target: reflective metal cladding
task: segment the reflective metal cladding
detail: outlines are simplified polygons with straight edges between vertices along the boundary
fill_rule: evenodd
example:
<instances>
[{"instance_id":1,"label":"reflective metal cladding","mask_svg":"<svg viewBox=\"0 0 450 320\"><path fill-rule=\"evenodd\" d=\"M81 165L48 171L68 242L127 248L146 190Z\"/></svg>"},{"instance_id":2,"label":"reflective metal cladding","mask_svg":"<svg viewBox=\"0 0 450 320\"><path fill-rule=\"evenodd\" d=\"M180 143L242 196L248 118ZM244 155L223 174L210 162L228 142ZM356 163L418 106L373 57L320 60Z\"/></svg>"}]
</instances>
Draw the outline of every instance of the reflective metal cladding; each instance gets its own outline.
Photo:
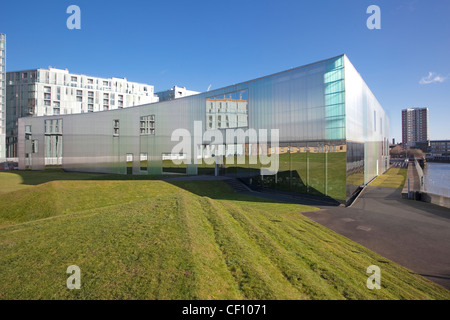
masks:
<instances>
[{"instance_id":1,"label":"reflective metal cladding","mask_svg":"<svg viewBox=\"0 0 450 320\"><path fill-rule=\"evenodd\" d=\"M117 110L85 114L45 117L23 118L19 119L19 169L42 170L46 165L61 162L64 170L128 174L218 174L240 177L252 186L329 197L345 203L359 187L369 182L388 168L389 121L384 111L359 74L344 54L334 58L220 89L178 99ZM212 141L204 138L228 130L241 130L247 135L241 141ZM172 151L179 141L173 140L172 133L181 129L192 134L192 142L189 148L181 152ZM278 172L264 174L260 169L266 166L257 157L263 153L276 156L279 160ZM279 129L279 141L261 141L252 137L250 131ZM196 159L195 163L184 161L190 158ZM194 127L200 123L200 129Z\"/></svg>"}]
</instances>

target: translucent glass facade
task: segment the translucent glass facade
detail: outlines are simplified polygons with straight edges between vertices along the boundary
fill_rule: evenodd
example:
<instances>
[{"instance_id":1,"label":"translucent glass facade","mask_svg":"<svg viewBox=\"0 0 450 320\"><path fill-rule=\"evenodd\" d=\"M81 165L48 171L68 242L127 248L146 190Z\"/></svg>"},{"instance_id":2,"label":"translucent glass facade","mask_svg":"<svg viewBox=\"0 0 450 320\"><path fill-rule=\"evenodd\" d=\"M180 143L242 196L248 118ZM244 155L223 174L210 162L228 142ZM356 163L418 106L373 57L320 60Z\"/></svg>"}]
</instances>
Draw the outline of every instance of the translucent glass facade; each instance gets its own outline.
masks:
<instances>
[{"instance_id":1,"label":"translucent glass facade","mask_svg":"<svg viewBox=\"0 0 450 320\"><path fill-rule=\"evenodd\" d=\"M62 142L62 163L65 170L129 174L160 174L167 172L194 174L215 174L214 162L220 163L219 174L241 177L252 185L300 193L307 193L332 198L345 203L358 187L367 183L377 175L387 169L388 120L382 108L345 55L254 80L188 97L124 109L86 114L49 117L21 118L19 122L19 168L42 169L45 164L45 155L41 150L47 150L45 138L45 120L61 119L62 134L58 141ZM207 137L215 132L228 132L230 128L279 130L279 143L270 140L264 143L249 135L244 140L226 144L220 141L211 142ZM261 168L266 166L256 158L262 152L279 155L279 169L276 173L261 175ZM181 129L191 134L190 148L181 152L173 152L174 148L181 140L172 139L172 132ZM31 126L31 139L37 139L42 147L34 154L25 140L25 126ZM202 160L199 164L184 161L190 157Z\"/></svg>"},{"instance_id":2,"label":"translucent glass facade","mask_svg":"<svg viewBox=\"0 0 450 320\"><path fill-rule=\"evenodd\" d=\"M344 56L345 72L346 129L347 151L347 194L351 194L355 190L361 185L369 183L373 178L387 170L389 167L389 119L375 97L346 56Z\"/></svg>"}]
</instances>

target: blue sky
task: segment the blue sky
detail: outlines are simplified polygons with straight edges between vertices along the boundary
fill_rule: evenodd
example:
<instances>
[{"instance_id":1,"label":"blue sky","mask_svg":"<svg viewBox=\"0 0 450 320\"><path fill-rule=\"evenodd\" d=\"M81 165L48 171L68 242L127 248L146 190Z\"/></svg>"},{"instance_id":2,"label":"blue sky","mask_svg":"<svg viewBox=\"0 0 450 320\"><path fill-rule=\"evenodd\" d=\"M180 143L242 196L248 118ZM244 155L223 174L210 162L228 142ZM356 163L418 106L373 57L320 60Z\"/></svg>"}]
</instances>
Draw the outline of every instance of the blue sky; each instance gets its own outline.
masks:
<instances>
[{"instance_id":1,"label":"blue sky","mask_svg":"<svg viewBox=\"0 0 450 320\"><path fill-rule=\"evenodd\" d=\"M391 126L391 138L401 141L401 109L409 107L428 107L430 111L430 139L450 139L450 21L450 0L334 0L256 1L244 0L174 1L100 0L78 1L74 0L2 1L0 16L0 32L7 34L7 71L44 67L68 68L72 72L104 77L125 77L130 80L154 85L157 92L178 85L199 91L219 88L346 53L389 115ZM67 6L75 4L81 8L81 30L70 30L66 28ZM366 27L367 7L374 4L381 8L381 30L370 30Z\"/></svg>"}]
</instances>

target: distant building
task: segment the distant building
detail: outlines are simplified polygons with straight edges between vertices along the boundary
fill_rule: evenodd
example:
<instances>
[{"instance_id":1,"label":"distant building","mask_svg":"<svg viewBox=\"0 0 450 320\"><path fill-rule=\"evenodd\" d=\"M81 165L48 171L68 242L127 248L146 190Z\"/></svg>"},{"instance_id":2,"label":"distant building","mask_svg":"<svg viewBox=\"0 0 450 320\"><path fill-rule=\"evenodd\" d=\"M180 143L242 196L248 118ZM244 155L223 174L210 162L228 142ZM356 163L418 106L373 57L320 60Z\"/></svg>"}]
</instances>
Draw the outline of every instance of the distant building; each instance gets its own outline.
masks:
<instances>
[{"instance_id":1,"label":"distant building","mask_svg":"<svg viewBox=\"0 0 450 320\"><path fill-rule=\"evenodd\" d=\"M402 141L404 148L408 149L415 146L417 142L421 141L425 141L429 139L428 132L428 108L411 108L402 110Z\"/></svg>"},{"instance_id":2,"label":"distant building","mask_svg":"<svg viewBox=\"0 0 450 320\"><path fill-rule=\"evenodd\" d=\"M6 158L6 135L5 137L6 131L6 115L5 117L6 109L6 86L5 82L6 78L6 34L0 34L0 160Z\"/></svg>"},{"instance_id":3,"label":"distant building","mask_svg":"<svg viewBox=\"0 0 450 320\"><path fill-rule=\"evenodd\" d=\"M144 104L158 102L158 98L154 93L154 86L145 84L130 82L125 78L101 78L69 73L68 69L64 70L52 68L47 69L37 69L22 71L10 72L6 74L7 83L6 102L7 113L6 118L6 145L8 158L17 157L17 130L18 118L32 116L46 116L85 113L119 109Z\"/></svg>"},{"instance_id":4,"label":"distant building","mask_svg":"<svg viewBox=\"0 0 450 320\"><path fill-rule=\"evenodd\" d=\"M434 160L450 160L450 140L427 140L423 141L417 142L417 146L425 153L426 153L427 159Z\"/></svg>"},{"instance_id":5,"label":"distant building","mask_svg":"<svg viewBox=\"0 0 450 320\"><path fill-rule=\"evenodd\" d=\"M187 90L186 87L181 87L175 86L169 90L158 92L155 94L159 97L159 101L167 101L176 99L188 96L199 94L200 92L193 91L191 90Z\"/></svg>"},{"instance_id":6,"label":"distant building","mask_svg":"<svg viewBox=\"0 0 450 320\"><path fill-rule=\"evenodd\" d=\"M206 123L206 128L211 130L218 129L223 129L244 127L248 127L248 120L247 99L246 95L241 94L237 99L233 99L225 95L222 97L210 98L206 99L207 116Z\"/></svg>"}]
</instances>

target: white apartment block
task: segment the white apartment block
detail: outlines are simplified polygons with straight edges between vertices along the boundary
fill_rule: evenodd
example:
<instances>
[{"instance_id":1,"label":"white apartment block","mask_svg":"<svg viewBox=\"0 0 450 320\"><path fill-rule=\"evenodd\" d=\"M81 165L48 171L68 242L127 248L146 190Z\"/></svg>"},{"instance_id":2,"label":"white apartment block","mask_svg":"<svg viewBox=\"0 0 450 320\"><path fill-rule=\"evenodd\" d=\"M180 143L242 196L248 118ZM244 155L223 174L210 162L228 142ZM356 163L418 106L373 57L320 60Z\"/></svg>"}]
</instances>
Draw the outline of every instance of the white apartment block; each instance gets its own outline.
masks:
<instances>
[{"instance_id":1,"label":"white apartment block","mask_svg":"<svg viewBox=\"0 0 450 320\"><path fill-rule=\"evenodd\" d=\"M17 118L31 116L44 116L95 112L118 109L157 102L159 98L155 95L153 85L131 82L124 78L101 78L69 73L68 70L51 68L47 69L37 69L13 72L8 72L6 76L7 90L7 125L6 144L8 157L17 157Z\"/></svg>"},{"instance_id":2,"label":"white apartment block","mask_svg":"<svg viewBox=\"0 0 450 320\"><path fill-rule=\"evenodd\" d=\"M200 92L189 90L186 89L186 87L182 87L174 86L174 87L170 89L165 91L158 92L155 94L159 97L159 101L167 101L180 98L189 96L199 94Z\"/></svg>"},{"instance_id":3,"label":"white apartment block","mask_svg":"<svg viewBox=\"0 0 450 320\"><path fill-rule=\"evenodd\" d=\"M6 35L0 33L0 161L6 158Z\"/></svg>"},{"instance_id":4,"label":"white apartment block","mask_svg":"<svg viewBox=\"0 0 450 320\"><path fill-rule=\"evenodd\" d=\"M221 98L206 98L206 125L208 130L247 127L248 125L248 101L243 99Z\"/></svg>"}]
</instances>

